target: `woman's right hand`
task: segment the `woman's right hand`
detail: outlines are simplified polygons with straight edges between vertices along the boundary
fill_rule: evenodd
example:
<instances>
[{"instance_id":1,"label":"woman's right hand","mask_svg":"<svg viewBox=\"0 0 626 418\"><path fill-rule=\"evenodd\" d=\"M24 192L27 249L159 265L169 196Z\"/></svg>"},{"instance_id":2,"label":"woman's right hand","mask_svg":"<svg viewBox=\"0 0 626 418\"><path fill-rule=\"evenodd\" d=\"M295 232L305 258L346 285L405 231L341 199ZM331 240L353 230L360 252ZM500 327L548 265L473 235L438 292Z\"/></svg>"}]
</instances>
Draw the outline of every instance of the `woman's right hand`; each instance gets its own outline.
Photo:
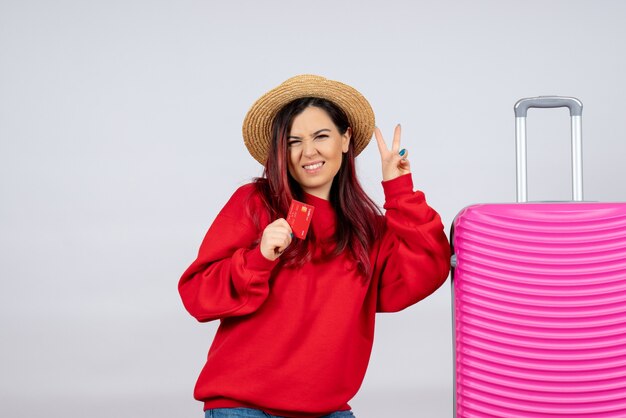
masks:
<instances>
[{"instance_id":1,"label":"woman's right hand","mask_svg":"<svg viewBox=\"0 0 626 418\"><path fill-rule=\"evenodd\" d=\"M290 226L284 218L279 218L268 225L264 230L261 238L260 247L260 251L265 258L272 261L277 259L284 251L292 241L292 231Z\"/></svg>"}]
</instances>

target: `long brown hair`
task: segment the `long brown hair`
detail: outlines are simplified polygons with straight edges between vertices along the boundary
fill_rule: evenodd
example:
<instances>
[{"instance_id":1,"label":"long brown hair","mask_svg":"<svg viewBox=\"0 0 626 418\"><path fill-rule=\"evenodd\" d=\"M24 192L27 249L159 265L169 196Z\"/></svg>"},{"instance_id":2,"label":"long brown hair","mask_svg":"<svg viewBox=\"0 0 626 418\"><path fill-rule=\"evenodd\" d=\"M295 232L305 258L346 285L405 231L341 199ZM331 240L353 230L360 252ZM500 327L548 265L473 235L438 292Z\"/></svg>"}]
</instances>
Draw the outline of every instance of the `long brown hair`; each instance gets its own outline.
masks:
<instances>
[{"instance_id":1,"label":"long brown hair","mask_svg":"<svg viewBox=\"0 0 626 418\"><path fill-rule=\"evenodd\" d=\"M382 234L381 211L365 192L359 182L356 175L354 149L351 140L347 153L343 153L341 166L332 183L329 200L335 210L336 216L335 246L327 256L332 257L348 250L356 262L359 270L367 278L371 273L369 258L369 250L373 243ZM348 119L343 110L332 102L321 98L306 97L292 101L281 109L273 121L272 130L272 142L262 177L255 179L255 183L271 221L280 217L286 217L292 199L303 200L303 191L300 185L290 174L288 168L288 137L294 119L308 107L318 107L327 113L342 135L349 129ZM306 240L294 239L280 259L285 266L299 266L311 260L312 252L311 246L317 242L311 229Z\"/></svg>"}]
</instances>

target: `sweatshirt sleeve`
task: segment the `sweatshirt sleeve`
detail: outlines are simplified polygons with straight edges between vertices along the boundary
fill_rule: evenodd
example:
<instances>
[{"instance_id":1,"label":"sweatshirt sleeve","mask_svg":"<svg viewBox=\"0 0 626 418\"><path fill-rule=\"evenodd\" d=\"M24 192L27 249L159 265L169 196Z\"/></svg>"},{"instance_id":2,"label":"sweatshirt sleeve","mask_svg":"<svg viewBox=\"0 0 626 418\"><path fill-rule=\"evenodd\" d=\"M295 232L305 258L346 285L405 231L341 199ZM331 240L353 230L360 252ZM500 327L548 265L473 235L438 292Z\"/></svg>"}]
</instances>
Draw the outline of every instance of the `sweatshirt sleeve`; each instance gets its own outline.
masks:
<instances>
[{"instance_id":1,"label":"sweatshirt sleeve","mask_svg":"<svg viewBox=\"0 0 626 418\"><path fill-rule=\"evenodd\" d=\"M424 194L420 191L413 191L413 184L411 174L406 174L395 179L382 182L385 195L385 230L374 266L374 274L378 276L379 284L377 306L378 312L397 312L421 300L431 294L445 282L450 268L450 248L440 217L426 202Z\"/></svg>"},{"instance_id":2,"label":"sweatshirt sleeve","mask_svg":"<svg viewBox=\"0 0 626 418\"><path fill-rule=\"evenodd\" d=\"M178 287L183 304L190 314L202 322L232 316L246 315L253 312L260 307L267 297L269 290L268 282L273 268L277 262L266 259L261 253L258 245L251 246L259 237L259 230L254 227L245 206L251 203L250 196L253 190L252 184L239 188L218 215L210 227L200 247L196 260L189 266L180 279Z\"/></svg>"}]
</instances>

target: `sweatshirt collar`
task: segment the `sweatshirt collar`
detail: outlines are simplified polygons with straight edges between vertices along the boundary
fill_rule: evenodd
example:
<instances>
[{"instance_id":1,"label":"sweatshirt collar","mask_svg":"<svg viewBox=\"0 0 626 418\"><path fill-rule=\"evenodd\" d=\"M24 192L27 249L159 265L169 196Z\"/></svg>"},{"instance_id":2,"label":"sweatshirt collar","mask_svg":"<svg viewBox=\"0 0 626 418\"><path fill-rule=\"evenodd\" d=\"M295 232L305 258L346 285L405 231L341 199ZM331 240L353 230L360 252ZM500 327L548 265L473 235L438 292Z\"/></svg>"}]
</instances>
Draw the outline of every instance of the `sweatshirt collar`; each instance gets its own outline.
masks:
<instances>
[{"instance_id":1,"label":"sweatshirt collar","mask_svg":"<svg viewBox=\"0 0 626 418\"><path fill-rule=\"evenodd\" d=\"M313 195L303 192L303 194L304 202L308 204L312 205L317 209L332 209L332 205L329 200L323 199Z\"/></svg>"}]
</instances>

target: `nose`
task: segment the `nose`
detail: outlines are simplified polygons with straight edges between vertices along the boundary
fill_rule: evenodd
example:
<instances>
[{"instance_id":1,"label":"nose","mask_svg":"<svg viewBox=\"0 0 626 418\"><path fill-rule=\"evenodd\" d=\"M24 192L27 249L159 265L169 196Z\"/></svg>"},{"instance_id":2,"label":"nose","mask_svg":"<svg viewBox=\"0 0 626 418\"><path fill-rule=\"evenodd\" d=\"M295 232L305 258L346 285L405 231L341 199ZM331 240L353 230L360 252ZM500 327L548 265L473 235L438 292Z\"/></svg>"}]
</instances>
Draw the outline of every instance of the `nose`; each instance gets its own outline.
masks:
<instances>
[{"instance_id":1,"label":"nose","mask_svg":"<svg viewBox=\"0 0 626 418\"><path fill-rule=\"evenodd\" d=\"M303 145L302 154L305 157L311 157L317 154L317 150L313 141L303 141Z\"/></svg>"}]
</instances>

